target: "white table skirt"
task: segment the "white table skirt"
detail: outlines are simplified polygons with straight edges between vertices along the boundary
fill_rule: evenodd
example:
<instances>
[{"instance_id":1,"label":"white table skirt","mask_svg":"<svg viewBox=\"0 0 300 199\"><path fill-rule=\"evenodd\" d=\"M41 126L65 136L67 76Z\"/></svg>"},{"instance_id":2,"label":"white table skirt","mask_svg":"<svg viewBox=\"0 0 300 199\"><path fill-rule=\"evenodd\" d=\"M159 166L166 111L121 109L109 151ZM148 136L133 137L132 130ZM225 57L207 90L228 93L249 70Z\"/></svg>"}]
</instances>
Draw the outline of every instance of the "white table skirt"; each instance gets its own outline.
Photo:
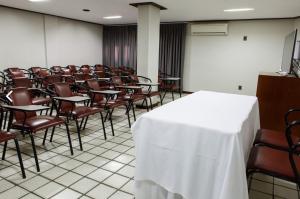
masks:
<instances>
[{"instance_id":1,"label":"white table skirt","mask_svg":"<svg viewBox=\"0 0 300 199\"><path fill-rule=\"evenodd\" d=\"M246 199L248 198L247 184L245 170L245 166L255 134L259 126L258 106L256 97L220 93L205 91L200 91L165 105L141 116L132 128L136 148L135 193L136 199Z\"/></svg>"}]
</instances>

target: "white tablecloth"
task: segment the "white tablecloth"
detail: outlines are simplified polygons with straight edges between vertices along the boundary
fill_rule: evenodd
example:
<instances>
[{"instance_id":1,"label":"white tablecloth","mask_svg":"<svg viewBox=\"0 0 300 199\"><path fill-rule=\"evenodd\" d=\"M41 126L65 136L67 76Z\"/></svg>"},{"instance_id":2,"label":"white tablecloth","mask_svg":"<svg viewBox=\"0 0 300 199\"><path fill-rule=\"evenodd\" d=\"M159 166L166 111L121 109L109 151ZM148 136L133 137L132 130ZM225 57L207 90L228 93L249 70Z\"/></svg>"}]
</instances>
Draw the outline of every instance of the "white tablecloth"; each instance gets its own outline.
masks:
<instances>
[{"instance_id":1,"label":"white tablecloth","mask_svg":"<svg viewBox=\"0 0 300 199\"><path fill-rule=\"evenodd\" d=\"M245 171L245 166L255 134L259 126L259 114L257 101L257 97L221 93L205 91L201 91L192 94L158 108L141 116L133 126L132 130L135 144L136 156L135 185L135 193L136 199L178 199L182 198L187 199L248 199L247 183Z\"/></svg>"}]
</instances>

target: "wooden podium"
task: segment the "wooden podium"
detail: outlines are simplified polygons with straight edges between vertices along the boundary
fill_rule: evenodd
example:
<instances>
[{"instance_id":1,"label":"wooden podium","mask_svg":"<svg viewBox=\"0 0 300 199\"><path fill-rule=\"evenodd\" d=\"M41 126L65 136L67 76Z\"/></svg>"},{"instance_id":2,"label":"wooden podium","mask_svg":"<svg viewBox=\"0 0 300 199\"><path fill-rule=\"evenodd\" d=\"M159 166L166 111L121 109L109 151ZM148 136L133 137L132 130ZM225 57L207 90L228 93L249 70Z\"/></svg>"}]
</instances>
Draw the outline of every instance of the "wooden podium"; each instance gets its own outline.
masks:
<instances>
[{"instance_id":1,"label":"wooden podium","mask_svg":"<svg viewBox=\"0 0 300 199\"><path fill-rule=\"evenodd\" d=\"M257 95L259 103L260 115L260 120L261 128L276 130L284 132L285 126L284 120L284 116L287 111L292 108L300 108L300 78L292 76L282 76L276 73L260 73L258 80L257 91ZM297 116L295 113L292 117L293 120L298 118L300 121L300 112Z\"/></svg>"}]
</instances>

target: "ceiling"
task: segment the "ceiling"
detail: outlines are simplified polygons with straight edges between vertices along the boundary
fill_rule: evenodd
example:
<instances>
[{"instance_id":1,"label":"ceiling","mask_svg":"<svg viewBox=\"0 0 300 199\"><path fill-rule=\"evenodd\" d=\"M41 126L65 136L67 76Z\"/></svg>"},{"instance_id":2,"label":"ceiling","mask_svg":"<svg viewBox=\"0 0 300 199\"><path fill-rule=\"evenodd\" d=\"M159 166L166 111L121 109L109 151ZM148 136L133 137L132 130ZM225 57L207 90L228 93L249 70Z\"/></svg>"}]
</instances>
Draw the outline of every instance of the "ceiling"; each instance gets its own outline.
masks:
<instances>
[{"instance_id":1,"label":"ceiling","mask_svg":"<svg viewBox=\"0 0 300 199\"><path fill-rule=\"evenodd\" d=\"M266 18L284 18L300 16L300 0L154 0L152 1L167 8L167 10L161 11L161 22L188 21L213 20L245 19ZM137 9L128 4L131 3L144 2L141 0L49 0L46 2L30 2L27 0L0 0L0 5L23 9L38 12L59 16L86 21L102 24L116 24L137 23ZM228 13L223 11L224 9L237 8L243 8L246 7L251 7L256 9L253 11ZM110 16L113 15L120 15L124 18L111 20L103 19L104 16ZM82 12L84 8L90 9L90 12Z\"/></svg>"}]
</instances>

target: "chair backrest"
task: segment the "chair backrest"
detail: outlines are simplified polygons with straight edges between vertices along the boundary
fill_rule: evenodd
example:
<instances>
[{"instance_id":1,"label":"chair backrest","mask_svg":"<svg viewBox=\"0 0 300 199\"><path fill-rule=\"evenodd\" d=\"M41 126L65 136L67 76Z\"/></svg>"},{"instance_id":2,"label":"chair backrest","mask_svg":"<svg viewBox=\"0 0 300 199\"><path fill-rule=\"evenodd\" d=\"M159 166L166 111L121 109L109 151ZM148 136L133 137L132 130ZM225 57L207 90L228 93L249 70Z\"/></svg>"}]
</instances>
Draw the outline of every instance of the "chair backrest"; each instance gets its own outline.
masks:
<instances>
[{"instance_id":1,"label":"chair backrest","mask_svg":"<svg viewBox=\"0 0 300 199\"><path fill-rule=\"evenodd\" d=\"M299 173L300 169L300 164L295 159L296 157L299 158L298 154L294 154L297 153L299 151L300 143L300 139L297 135L298 134L297 129L300 125L300 120L296 121L294 121L289 124L286 129L286 137L288 142L289 148L289 157L290 163L294 173L296 179L295 179L298 185L300 184L300 177ZM296 138L296 135L298 138L299 139L294 139Z\"/></svg>"},{"instance_id":2,"label":"chair backrest","mask_svg":"<svg viewBox=\"0 0 300 199\"><path fill-rule=\"evenodd\" d=\"M129 77L133 84L134 83L139 83L139 79L137 75L129 75Z\"/></svg>"},{"instance_id":3,"label":"chair backrest","mask_svg":"<svg viewBox=\"0 0 300 199\"><path fill-rule=\"evenodd\" d=\"M5 70L9 73L16 72L20 71L20 69L16 67L10 67L12 68L8 68Z\"/></svg>"},{"instance_id":4,"label":"chair backrest","mask_svg":"<svg viewBox=\"0 0 300 199\"><path fill-rule=\"evenodd\" d=\"M100 78L105 78L105 71L94 71L94 75L95 73L97 77Z\"/></svg>"},{"instance_id":5,"label":"chair backrest","mask_svg":"<svg viewBox=\"0 0 300 199\"><path fill-rule=\"evenodd\" d=\"M62 71L62 70L61 66L52 66L51 69L56 73L58 73Z\"/></svg>"},{"instance_id":6,"label":"chair backrest","mask_svg":"<svg viewBox=\"0 0 300 199\"><path fill-rule=\"evenodd\" d=\"M17 78L13 78L12 80L13 84L13 87L19 87L32 88L32 83L30 79L26 77L21 77Z\"/></svg>"},{"instance_id":7,"label":"chair backrest","mask_svg":"<svg viewBox=\"0 0 300 199\"><path fill-rule=\"evenodd\" d=\"M59 97L72 97L73 95L72 91L69 84L67 83L56 83L54 84L55 92ZM61 105L61 109L58 111L65 113L70 111L76 106L73 103L69 102L62 102Z\"/></svg>"},{"instance_id":8,"label":"chair backrest","mask_svg":"<svg viewBox=\"0 0 300 199\"><path fill-rule=\"evenodd\" d=\"M31 67L30 69L33 74L37 75L41 69L41 67Z\"/></svg>"},{"instance_id":9,"label":"chair backrest","mask_svg":"<svg viewBox=\"0 0 300 199\"><path fill-rule=\"evenodd\" d=\"M87 85L90 89L98 91L102 89L101 88L98 81L94 79L91 79L86 81Z\"/></svg>"},{"instance_id":10,"label":"chair backrest","mask_svg":"<svg viewBox=\"0 0 300 199\"><path fill-rule=\"evenodd\" d=\"M79 70L84 74L89 74L90 72L90 68L84 67L83 67Z\"/></svg>"},{"instance_id":11,"label":"chair backrest","mask_svg":"<svg viewBox=\"0 0 300 199\"><path fill-rule=\"evenodd\" d=\"M68 65L67 68L71 70L69 71L73 74L77 72L77 67L74 65Z\"/></svg>"},{"instance_id":12,"label":"chair backrest","mask_svg":"<svg viewBox=\"0 0 300 199\"><path fill-rule=\"evenodd\" d=\"M32 98L27 88L23 88L22 87L18 88L12 89L13 92L11 93L10 97L12 101L12 105L17 106L21 106L32 105ZM25 115L23 112L15 111L14 112L14 113L16 121L23 121L25 117ZM32 117L36 116L36 113L34 112L28 112L27 111L26 116L27 119Z\"/></svg>"},{"instance_id":13,"label":"chair backrest","mask_svg":"<svg viewBox=\"0 0 300 199\"><path fill-rule=\"evenodd\" d=\"M9 76L12 78L25 77L25 75L23 71L19 68L15 67L11 67L13 68L9 68L6 70Z\"/></svg>"},{"instance_id":14,"label":"chair backrest","mask_svg":"<svg viewBox=\"0 0 300 199\"><path fill-rule=\"evenodd\" d=\"M98 81L94 79L89 79L91 80L87 80L86 83L89 89L97 91L101 90L101 88ZM103 95L98 95L100 94L93 96L93 98L95 102L102 101L104 99Z\"/></svg>"},{"instance_id":15,"label":"chair backrest","mask_svg":"<svg viewBox=\"0 0 300 199\"><path fill-rule=\"evenodd\" d=\"M105 70L104 66L100 64L96 64L94 67L94 70L97 71L105 71Z\"/></svg>"},{"instance_id":16,"label":"chair backrest","mask_svg":"<svg viewBox=\"0 0 300 199\"><path fill-rule=\"evenodd\" d=\"M121 77L117 76L113 76L111 79L113 83L115 86L119 86L123 85L123 81L122 81Z\"/></svg>"},{"instance_id":17,"label":"chair backrest","mask_svg":"<svg viewBox=\"0 0 300 199\"><path fill-rule=\"evenodd\" d=\"M42 70L38 70L40 71L37 73L39 77L45 78L45 77L50 75L51 74L47 71L49 70L44 69L40 69Z\"/></svg>"},{"instance_id":18,"label":"chair backrest","mask_svg":"<svg viewBox=\"0 0 300 199\"><path fill-rule=\"evenodd\" d=\"M62 79L60 75L49 75L51 76L47 76L43 79L42 84L44 88L48 88L49 85L54 85L52 84L58 83L62 81Z\"/></svg>"}]
</instances>

